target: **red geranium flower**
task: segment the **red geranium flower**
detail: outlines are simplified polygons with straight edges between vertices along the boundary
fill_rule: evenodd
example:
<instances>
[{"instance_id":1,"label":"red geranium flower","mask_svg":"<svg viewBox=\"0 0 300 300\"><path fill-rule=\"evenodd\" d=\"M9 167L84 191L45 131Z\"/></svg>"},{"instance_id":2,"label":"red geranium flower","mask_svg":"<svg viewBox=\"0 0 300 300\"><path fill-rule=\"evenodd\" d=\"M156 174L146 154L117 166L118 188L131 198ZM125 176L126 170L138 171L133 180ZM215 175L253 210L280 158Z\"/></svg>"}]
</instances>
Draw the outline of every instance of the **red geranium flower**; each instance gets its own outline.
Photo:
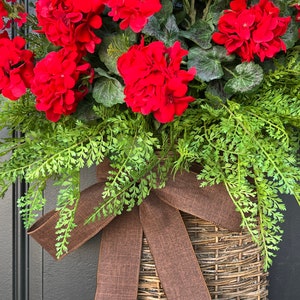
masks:
<instances>
[{"instance_id":1,"label":"red geranium flower","mask_svg":"<svg viewBox=\"0 0 300 300\"><path fill-rule=\"evenodd\" d=\"M231 9L224 12L223 16L219 19L218 26L218 32L215 32L212 37L213 41L226 47L228 54L235 53L241 57L243 61L252 61L256 54L262 62L266 58L273 58L279 51L287 49L284 43L280 38L286 31L291 18L289 17L279 17L280 11L270 0L260 0L259 3L247 9L246 0L235 0L230 3Z\"/></svg>"},{"instance_id":2,"label":"red geranium flower","mask_svg":"<svg viewBox=\"0 0 300 300\"><path fill-rule=\"evenodd\" d=\"M180 116L188 108L188 103L194 101L194 97L186 96L188 82L193 79L196 72L194 68L187 71L180 69L180 64L183 58L188 52L180 47L180 42L175 42L173 46L168 48L160 41L153 42L145 47L143 39L141 44L132 46L128 51L119 58L117 63L118 69L125 82L125 87L124 91L126 104L135 112L139 112L145 115L149 114L153 112L154 116L159 122L164 123L172 121L175 115Z\"/></svg>"},{"instance_id":3,"label":"red geranium flower","mask_svg":"<svg viewBox=\"0 0 300 300\"><path fill-rule=\"evenodd\" d=\"M79 101L81 101L88 92L88 82L82 82L82 77L90 77L90 82L92 81L93 73L90 64L81 59L81 55L76 52L63 48L57 52L51 52L44 58L38 62L34 70L34 74L35 76L31 88L32 93L36 95L36 109L42 111L46 111L46 118L54 122L58 121L62 115L68 115L75 112Z\"/></svg>"},{"instance_id":4,"label":"red geranium flower","mask_svg":"<svg viewBox=\"0 0 300 300\"><path fill-rule=\"evenodd\" d=\"M0 30L4 28L6 24L5 23L3 19L3 18L8 16L8 12L5 7L2 1L0 1Z\"/></svg>"},{"instance_id":5,"label":"red geranium flower","mask_svg":"<svg viewBox=\"0 0 300 300\"><path fill-rule=\"evenodd\" d=\"M38 24L41 28L40 32L45 33L49 41L56 45L70 48L74 50L83 52L87 51L93 54L95 47L95 45L100 43L101 39L94 34L94 29L99 29L102 25L102 20L100 16L104 8L103 4L104 0L86 0L82 1L62 0L38 0L36 6L36 12L38 20Z\"/></svg>"},{"instance_id":6,"label":"red geranium flower","mask_svg":"<svg viewBox=\"0 0 300 300\"><path fill-rule=\"evenodd\" d=\"M129 27L135 32L140 32L146 24L149 17L159 11L162 7L159 0L147 0L149 1L141 0L125 0L121 1L117 0L106 0L105 4L112 9L107 15L112 16L114 21L122 20L119 27L123 30Z\"/></svg>"},{"instance_id":7,"label":"red geranium flower","mask_svg":"<svg viewBox=\"0 0 300 300\"><path fill-rule=\"evenodd\" d=\"M18 17L13 20L17 23L18 27L21 27L25 22L26 24L27 19L27 15L29 15L25 12L19 12L18 15Z\"/></svg>"},{"instance_id":8,"label":"red geranium flower","mask_svg":"<svg viewBox=\"0 0 300 300\"><path fill-rule=\"evenodd\" d=\"M26 23L28 14L24 12L19 12L17 17L13 19L8 20L6 23L5 28L10 28L12 23L13 20L17 25L18 27L22 27L22 25Z\"/></svg>"},{"instance_id":9,"label":"red geranium flower","mask_svg":"<svg viewBox=\"0 0 300 300\"><path fill-rule=\"evenodd\" d=\"M300 22L300 4L295 4L294 6L297 10L296 21L299 22Z\"/></svg>"},{"instance_id":10,"label":"red geranium flower","mask_svg":"<svg viewBox=\"0 0 300 300\"><path fill-rule=\"evenodd\" d=\"M16 37L11 40L6 32L0 35L0 92L6 97L12 100L16 100L26 93L26 88L30 87L33 77L33 66L34 68L33 59L34 57L32 51L24 49L26 41L21 37Z\"/></svg>"},{"instance_id":11,"label":"red geranium flower","mask_svg":"<svg viewBox=\"0 0 300 300\"><path fill-rule=\"evenodd\" d=\"M234 11L242 11L246 9L247 8L247 4L245 0L232 0L230 4L230 8Z\"/></svg>"}]
</instances>

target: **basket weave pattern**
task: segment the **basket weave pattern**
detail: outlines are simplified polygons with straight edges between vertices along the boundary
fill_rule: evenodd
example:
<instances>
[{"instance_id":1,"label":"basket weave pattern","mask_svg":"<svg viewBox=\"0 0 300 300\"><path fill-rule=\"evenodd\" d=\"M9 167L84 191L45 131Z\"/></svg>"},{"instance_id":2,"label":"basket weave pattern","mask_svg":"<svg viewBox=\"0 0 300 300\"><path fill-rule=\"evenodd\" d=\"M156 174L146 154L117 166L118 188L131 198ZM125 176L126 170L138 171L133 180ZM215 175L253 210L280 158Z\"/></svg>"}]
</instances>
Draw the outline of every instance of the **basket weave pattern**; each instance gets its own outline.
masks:
<instances>
[{"instance_id":1,"label":"basket weave pattern","mask_svg":"<svg viewBox=\"0 0 300 300\"><path fill-rule=\"evenodd\" d=\"M267 288L268 284L267 277L268 273L263 271L259 248L252 241L248 232L234 233L222 228L218 228L213 224L190 215L182 213L183 218L193 246L207 284L212 299L227 300L267 300L268 291ZM155 265L146 239L144 237L143 242L138 295L138 300L167 299L162 287L156 271ZM175 267L177 262L174 262Z\"/></svg>"}]
</instances>

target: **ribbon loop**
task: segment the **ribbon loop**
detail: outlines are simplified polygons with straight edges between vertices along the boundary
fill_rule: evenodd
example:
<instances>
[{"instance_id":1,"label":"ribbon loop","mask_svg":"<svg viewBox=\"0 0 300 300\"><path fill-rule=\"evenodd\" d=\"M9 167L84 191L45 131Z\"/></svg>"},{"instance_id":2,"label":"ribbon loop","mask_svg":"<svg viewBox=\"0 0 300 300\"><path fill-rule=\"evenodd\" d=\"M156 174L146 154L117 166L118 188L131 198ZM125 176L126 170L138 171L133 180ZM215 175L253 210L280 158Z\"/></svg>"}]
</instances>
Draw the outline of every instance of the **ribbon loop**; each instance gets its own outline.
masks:
<instances>
[{"instance_id":1,"label":"ribbon loop","mask_svg":"<svg viewBox=\"0 0 300 300\"><path fill-rule=\"evenodd\" d=\"M140 205L140 220L152 254L153 256L157 271L168 300L211 300L211 298L201 271L185 226L179 211L163 202L158 199L152 194Z\"/></svg>"},{"instance_id":2,"label":"ribbon loop","mask_svg":"<svg viewBox=\"0 0 300 300\"><path fill-rule=\"evenodd\" d=\"M102 230L115 216L107 216L93 222L85 225L86 220L93 212L94 207L97 207L102 198L101 196L103 191L104 183L98 183L89 187L83 191L81 193L75 217L75 222L77 226L73 229L72 234L69 240L68 253L72 252L78 248ZM28 230L28 234L32 236L54 259L57 259L56 254L56 247L55 247L57 235L56 234L56 224L59 218L59 211L53 210L43 216ZM59 258L59 259L63 258L67 253L66 253Z\"/></svg>"},{"instance_id":3,"label":"ribbon loop","mask_svg":"<svg viewBox=\"0 0 300 300\"><path fill-rule=\"evenodd\" d=\"M142 243L142 237L143 233L138 214L138 208L136 207L130 212L125 212L106 226L102 232L100 248L99 263L97 278L97 288L95 300L131 300L136 299L138 287Z\"/></svg>"},{"instance_id":4,"label":"ribbon loop","mask_svg":"<svg viewBox=\"0 0 300 300\"><path fill-rule=\"evenodd\" d=\"M196 174L192 172L185 172L176 175L176 180L170 178L164 188L155 190L154 192L159 198L173 207L202 219L206 220L220 227L226 228L233 231L240 231L241 218L240 214L236 211L235 207L224 185L221 184L199 188L200 183L196 176Z\"/></svg>"}]
</instances>

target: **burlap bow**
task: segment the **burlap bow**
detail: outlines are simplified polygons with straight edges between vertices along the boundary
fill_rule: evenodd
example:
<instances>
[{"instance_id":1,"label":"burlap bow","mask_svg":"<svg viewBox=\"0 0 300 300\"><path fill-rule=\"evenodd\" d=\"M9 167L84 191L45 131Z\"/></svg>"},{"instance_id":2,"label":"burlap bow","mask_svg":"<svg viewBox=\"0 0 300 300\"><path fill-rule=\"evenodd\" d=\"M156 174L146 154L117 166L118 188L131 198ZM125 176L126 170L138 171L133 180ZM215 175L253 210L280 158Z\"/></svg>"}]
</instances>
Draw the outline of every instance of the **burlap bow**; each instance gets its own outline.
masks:
<instances>
[{"instance_id":1,"label":"burlap bow","mask_svg":"<svg viewBox=\"0 0 300 300\"><path fill-rule=\"evenodd\" d=\"M227 229L239 232L241 219L223 185L216 185L212 187L199 188L199 182L196 178L196 173L190 172L184 172L176 176L175 180L170 178L165 188L152 191L142 204L131 211L118 216L109 216L84 226L85 219L92 214L93 210L102 200L102 194L108 168L107 164L101 164L97 171L99 182L82 191L75 219L77 226L72 232L68 248L70 252L76 249L102 230L95 300L133 300L137 298L142 242L143 232L149 244L160 280L168 300L210 300L211 298L196 257L181 215L179 211L183 211ZM28 233L47 251L56 259L56 252L55 245L56 241L55 226L59 216L58 212L54 210L39 219L30 229Z\"/></svg>"}]
</instances>

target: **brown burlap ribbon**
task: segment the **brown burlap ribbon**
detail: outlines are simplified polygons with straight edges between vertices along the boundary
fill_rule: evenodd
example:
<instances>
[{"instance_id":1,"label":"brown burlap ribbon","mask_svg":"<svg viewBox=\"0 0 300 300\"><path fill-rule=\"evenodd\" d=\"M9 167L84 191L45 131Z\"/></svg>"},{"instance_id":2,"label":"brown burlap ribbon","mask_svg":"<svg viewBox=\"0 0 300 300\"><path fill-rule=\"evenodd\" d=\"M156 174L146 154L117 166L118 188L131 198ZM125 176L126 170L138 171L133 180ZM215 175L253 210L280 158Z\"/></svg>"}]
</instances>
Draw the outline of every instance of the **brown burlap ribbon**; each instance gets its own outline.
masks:
<instances>
[{"instance_id":1,"label":"brown burlap ribbon","mask_svg":"<svg viewBox=\"0 0 300 300\"><path fill-rule=\"evenodd\" d=\"M101 164L97 171L99 182L82 191L75 219L77 226L72 232L68 248L70 252L76 249L102 230L95 300L133 300L137 298L143 232L147 240L154 259L157 271L168 300L207 300L211 298L201 271L186 229L179 211L183 211L227 229L239 232L241 219L223 185L216 185L212 187L199 188L199 183L194 172L184 172L176 176L175 180L170 179L167 183L165 188L152 191L140 206L119 216L112 216L106 217L89 224L83 225L86 219L101 202L103 189L108 169L108 164ZM56 252L55 245L56 241L55 226L59 216L58 211L52 211L39 219L30 229L28 233L56 259Z\"/></svg>"}]
</instances>

